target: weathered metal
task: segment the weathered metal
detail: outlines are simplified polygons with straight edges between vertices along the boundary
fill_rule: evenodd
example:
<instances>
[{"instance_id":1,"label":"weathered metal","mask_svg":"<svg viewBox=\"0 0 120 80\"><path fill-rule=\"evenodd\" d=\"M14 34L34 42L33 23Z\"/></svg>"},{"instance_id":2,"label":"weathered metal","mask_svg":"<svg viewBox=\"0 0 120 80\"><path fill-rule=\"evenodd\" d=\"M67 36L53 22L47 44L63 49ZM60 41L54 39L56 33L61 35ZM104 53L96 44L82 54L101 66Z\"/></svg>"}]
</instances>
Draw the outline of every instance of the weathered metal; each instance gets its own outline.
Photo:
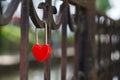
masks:
<instances>
[{"instance_id":1,"label":"weathered metal","mask_svg":"<svg viewBox=\"0 0 120 80\"><path fill-rule=\"evenodd\" d=\"M51 72L50 65L50 58L45 62L44 63L44 80L50 80L51 76L50 78L50 70ZM47 33L47 43L50 44L51 42L51 26L50 28L51 24L50 23L46 24L48 25L47 28L48 26Z\"/></svg>"},{"instance_id":2,"label":"weathered metal","mask_svg":"<svg viewBox=\"0 0 120 80\"><path fill-rule=\"evenodd\" d=\"M5 10L4 14L0 13L0 26L3 26L9 24L10 20L11 20L14 13L17 8L19 3L20 3L20 0L12 0L7 7L6 12Z\"/></svg>"},{"instance_id":3,"label":"weathered metal","mask_svg":"<svg viewBox=\"0 0 120 80\"><path fill-rule=\"evenodd\" d=\"M62 46L62 51L61 64L61 80L66 80L66 70L67 58L66 53L67 55L67 28L68 18L67 14L68 16L68 7L66 7L66 9L64 13L63 14L64 20L62 20L62 39L61 46L62 44L61 48Z\"/></svg>"},{"instance_id":4,"label":"weathered metal","mask_svg":"<svg viewBox=\"0 0 120 80\"><path fill-rule=\"evenodd\" d=\"M21 25L20 23L21 29L21 34L20 49L20 80L28 80L28 63L29 65L28 58L28 40L29 26L29 0L22 0L21 2L22 6L21 11Z\"/></svg>"}]
</instances>

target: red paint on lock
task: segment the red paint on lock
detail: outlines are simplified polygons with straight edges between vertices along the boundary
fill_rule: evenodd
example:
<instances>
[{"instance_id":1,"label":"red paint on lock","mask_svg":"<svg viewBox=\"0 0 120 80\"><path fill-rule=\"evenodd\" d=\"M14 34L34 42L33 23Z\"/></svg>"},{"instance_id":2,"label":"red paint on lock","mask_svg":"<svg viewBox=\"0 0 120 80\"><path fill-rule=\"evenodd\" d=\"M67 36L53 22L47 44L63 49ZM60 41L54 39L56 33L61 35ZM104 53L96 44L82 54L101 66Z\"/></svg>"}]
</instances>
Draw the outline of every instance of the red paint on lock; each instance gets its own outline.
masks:
<instances>
[{"instance_id":1,"label":"red paint on lock","mask_svg":"<svg viewBox=\"0 0 120 80\"><path fill-rule=\"evenodd\" d=\"M47 60L50 55L50 46L47 44L45 44L41 46L38 44L34 44L32 48L32 53L35 59L39 62L43 62Z\"/></svg>"},{"instance_id":2,"label":"red paint on lock","mask_svg":"<svg viewBox=\"0 0 120 80\"><path fill-rule=\"evenodd\" d=\"M45 55L46 54L42 54L42 49L41 51L42 47L38 44L34 44L32 48L32 53L34 57L37 61L41 62L41 61Z\"/></svg>"},{"instance_id":3,"label":"red paint on lock","mask_svg":"<svg viewBox=\"0 0 120 80\"><path fill-rule=\"evenodd\" d=\"M50 55L50 51L51 49L49 44L43 44L42 47L42 53L45 53L45 55L42 60L42 62L46 61L49 57Z\"/></svg>"}]
</instances>

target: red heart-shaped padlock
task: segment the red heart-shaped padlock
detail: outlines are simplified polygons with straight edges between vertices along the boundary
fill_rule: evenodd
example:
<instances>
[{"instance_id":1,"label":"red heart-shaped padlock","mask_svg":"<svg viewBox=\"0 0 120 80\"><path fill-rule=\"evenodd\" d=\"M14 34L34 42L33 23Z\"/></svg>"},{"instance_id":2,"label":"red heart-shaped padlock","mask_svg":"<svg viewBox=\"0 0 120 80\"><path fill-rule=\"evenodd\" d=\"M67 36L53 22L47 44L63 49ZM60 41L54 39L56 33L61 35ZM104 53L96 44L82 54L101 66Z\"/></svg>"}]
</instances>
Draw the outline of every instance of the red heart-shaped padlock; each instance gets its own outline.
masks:
<instances>
[{"instance_id":1,"label":"red heart-shaped padlock","mask_svg":"<svg viewBox=\"0 0 120 80\"><path fill-rule=\"evenodd\" d=\"M41 48L43 48L38 44L34 44L32 48L32 53L34 57L37 61L41 62L41 61L45 55L46 54L41 54L42 52Z\"/></svg>"},{"instance_id":2,"label":"red heart-shaped padlock","mask_svg":"<svg viewBox=\"0 0 120 80\"><path fill-rule=\"evenodd\" d=\"M42 60L43 63L45 61L49 58L50 54L50 45L48 44L43 44L42 47L42 53L45 53L45 55Z\"/></svg>"},{"instance_id":3,"label":"red heart-shaped padlock","mask_svg":"<svg viewBox=\"0 0 120 80\"><path fill-rule=\"evenodd\" d=\"M35 59L39 62L43 62L48 59L48 58L50 55L50 46L47 44L45 44L41 46L38 44L34 44L32 48L32 53Z\"/></svg>"}]
</instances>

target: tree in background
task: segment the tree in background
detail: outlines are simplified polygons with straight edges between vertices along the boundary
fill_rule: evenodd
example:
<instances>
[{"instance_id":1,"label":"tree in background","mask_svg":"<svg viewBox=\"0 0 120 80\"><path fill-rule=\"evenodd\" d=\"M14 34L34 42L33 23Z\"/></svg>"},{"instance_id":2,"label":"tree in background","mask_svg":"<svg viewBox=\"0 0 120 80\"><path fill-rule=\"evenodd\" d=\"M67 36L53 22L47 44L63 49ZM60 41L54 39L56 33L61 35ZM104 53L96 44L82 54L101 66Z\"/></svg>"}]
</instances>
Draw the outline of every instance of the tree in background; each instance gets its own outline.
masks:
<instances>
[{"instance_id":1,"label":"tree in background","mask_svg":"<svg viewBox=\"0 0 120 80\"><path fill-rule=\"evenodd\" d=\"M96 0L96 7L97 11L104 13L109 9L111 8L110 3L109 5L109 0Z\"/></svg>"}]
</instances>

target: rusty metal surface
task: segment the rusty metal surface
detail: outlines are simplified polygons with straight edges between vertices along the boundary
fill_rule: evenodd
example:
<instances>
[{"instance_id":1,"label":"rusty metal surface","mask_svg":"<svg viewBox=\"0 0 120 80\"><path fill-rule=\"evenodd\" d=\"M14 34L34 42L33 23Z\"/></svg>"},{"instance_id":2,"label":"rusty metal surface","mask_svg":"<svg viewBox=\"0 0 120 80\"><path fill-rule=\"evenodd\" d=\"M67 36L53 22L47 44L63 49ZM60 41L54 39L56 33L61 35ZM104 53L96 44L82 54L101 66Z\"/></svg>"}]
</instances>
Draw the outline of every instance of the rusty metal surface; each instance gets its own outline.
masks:
<instances>
[{"instance_id":1,"label":"rusty metal surface","mask_svg":"<svg viewBox=\"0 0 120 80\"><path fill-rule=\"evenodd\" d=\"M11 20L14 13L17 8L19 3L20 3L20 0L12 0L7 7L6 12L5 10L4 14L0 13L0 26L3 26L9 24L10 20Z\"/></svg>"},{"instance_id":2,"label":"rusty metal surface","mask_svg":"<svg viewBox=\"0 0 120 80\"><path fill-rule=\"evenodd\" d=\"M79 47L80 37L78 33L80 33L79 28L75 33L75 40L74 45L75 43L74 50L75 48L74 61L74 74L73 78L74 80L78 80L78 76L79 68L78 70L79 64L78 66L79 61L78 63L79 58L78 60L79 54L79 49L78 45Z\"/></svg>"},{"instance_id":3,"label":"rusty metal surface","mask_svg":"<svg viewBox=\"0 0 120 80\"><path fill-rule=\"evenodd\" d=\"M84 60L85 62L84 63L85 77L86 79L84 80L96 80L94 76L96 75L96 71L94 70L95 68L94 64L95 66L95 56L96 52L95 49L96 51L95 47L96 49L95 39L94 35L95 37L95 32L96 30L94 17L95 15L95 8L94 10L95 6L94 4L95 0L91 0L91 1L88 0L86 6L87 6L86 11L86 21L87 19L86 24L86 37L85 35L86 38L85 49L84 53L85 51L84 56L85 56ZM90 73L92 74L87 74Z\"/></svg>"},{"instance_id":4,"label":"rusty metal surface","mask_svg":"<svg viewBox=\"0 0 120 80\"><path fill-rule=\"evenodd\" d=\"M29 65L28 58L28 39L29 25L29 0L22 0L22 4L21 15L21 34L20 49L20 80L28 80L28 63Z\"/></svg>"},{"instance_id":5,"label":"rusty metal surface","mask_svg":"<svg viewBox=\"0 0 120 80\"><path fill-rule=\"evenodd\" d=\"M44 63L44 80L50 80L51 76L50 78L50 70L51 72L50 65L50 58L45 62ZM48 27L47 31L48 29L47 33L48 37L47 35L47 43L50 44L51 40L51 28L49 23L47 27Z\"/></svg>"},{"instance_id":6,"label":"rusty metal surface","mask_svg":"<svg viewBox=\"0 0 120 80\"><path fill-rule=\"evenodd\" d=\"M38 16L34 7L33 2L34 1L30 0L30 5L29 3L30 6L29 11L30 11L29 15L32 21L36 27L37 28L43 28L45 26L43 21L40 20Z\"/></svg>"},{"instance_id":7,"label":"rusty metal surface","mask_svg":"<svg viewBox=\"0 0 120 80\"><path fill-rule=\"evenodd\" d=\"M61 64L61 80L66 80L66 70L67 58L66 53L67 55L67 49L66 51L67 47L67 29L68 17L67 18L68 13L68 9L67 7L63 15L64 19L63 21L62 19L62 42L61 40L62 47L61 45L62 51Z\"/></svg>"}]
</instances>

